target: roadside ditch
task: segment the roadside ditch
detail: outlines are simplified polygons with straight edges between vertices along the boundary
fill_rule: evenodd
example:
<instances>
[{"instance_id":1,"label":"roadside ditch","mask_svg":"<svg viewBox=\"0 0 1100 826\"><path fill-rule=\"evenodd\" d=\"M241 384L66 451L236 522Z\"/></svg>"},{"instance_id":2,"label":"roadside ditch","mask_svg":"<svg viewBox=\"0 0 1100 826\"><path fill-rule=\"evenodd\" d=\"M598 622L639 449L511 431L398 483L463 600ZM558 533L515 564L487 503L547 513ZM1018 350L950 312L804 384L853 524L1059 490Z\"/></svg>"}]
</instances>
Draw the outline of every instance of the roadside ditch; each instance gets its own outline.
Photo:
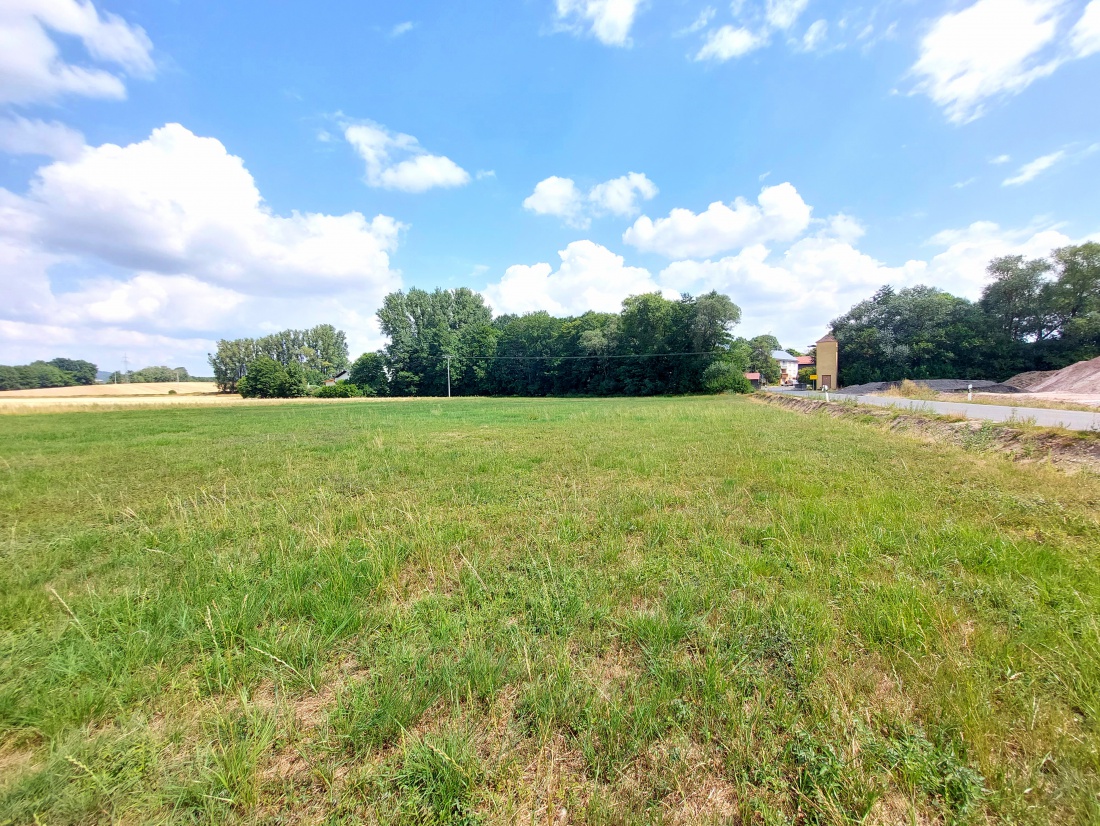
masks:
<instances>
[{"instance_id":1,"label":"roadside ditch","mask_svg":"<svg viewBox=\"0 0 1100 826\"><path fill-rule=\"evenodd\" d=\"M755 393L752 397L755 401L810 415L822 415L859 421L891 431L904 433L932 441L947 441L969 450L1004 454L1017 462L1046 462L1067 471L1100 474L1100 433L1072 431L1032 426L1015 422L1005 423L899 410L859 404L853 401L826 401L766 393Z\"/></svg>"}]
</instances>

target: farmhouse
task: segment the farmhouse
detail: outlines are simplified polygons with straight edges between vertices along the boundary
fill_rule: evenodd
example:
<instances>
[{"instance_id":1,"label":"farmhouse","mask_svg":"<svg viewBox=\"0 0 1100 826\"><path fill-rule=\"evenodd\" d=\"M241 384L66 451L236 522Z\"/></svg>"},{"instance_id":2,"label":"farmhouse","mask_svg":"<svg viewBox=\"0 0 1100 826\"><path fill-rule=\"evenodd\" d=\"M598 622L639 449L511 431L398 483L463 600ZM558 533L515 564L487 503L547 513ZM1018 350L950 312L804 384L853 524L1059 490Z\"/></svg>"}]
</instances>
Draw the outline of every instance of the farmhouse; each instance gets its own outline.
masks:
<instances>
[{"instance_id":1,"label":"farmhouse","mask_svg":"<svg viewBox=\"0 0 1100 826\"><path fill-rule=\"evenodd\" d=\"M797 357L783 350L775 350L771 352L771 357L778 362L780 369L780 384L792 384L797 382L798 364Z\"/></svg>"},{"instance_id":2,"label":"farmhouse","mask_svg":"<svg viewBox=\"0 0 1100 826\"><path fill-rule=\"evenodd\" d=\"M324 380L324 386L333 386L339 382L343 382L348 380L350 376L349 370L343 370L331 378Z\"/></svg>"}]
</instances>

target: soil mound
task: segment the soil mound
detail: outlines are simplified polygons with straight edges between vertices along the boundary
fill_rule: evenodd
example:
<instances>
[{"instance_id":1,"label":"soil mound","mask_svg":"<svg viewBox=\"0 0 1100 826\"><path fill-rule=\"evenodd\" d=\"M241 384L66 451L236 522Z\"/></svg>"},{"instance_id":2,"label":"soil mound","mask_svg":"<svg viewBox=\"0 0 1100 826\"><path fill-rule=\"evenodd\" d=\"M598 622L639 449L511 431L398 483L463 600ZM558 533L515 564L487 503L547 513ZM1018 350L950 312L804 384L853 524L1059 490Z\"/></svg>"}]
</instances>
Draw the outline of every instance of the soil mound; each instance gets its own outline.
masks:
<instances>
[{"instance_id":1,"label":"soil mound","mask_svg":"<svg viewBox=\"0 0 1100 826\"><path fill-rule=\"evenodd\" d=\"M1100 391L1100 356L1093 359L1076 363L1056 372L1028 389L1032 392L1091 393Z\"/></svg>"},{"instance_id":2,"label":"soil mound","mask_svg":"<svg viewBox=\"0 0 1100 826\"><path fill-rule=\"evenodd\" d=\"M1005 381L1004 384L1015 388L1021 391L1029 391L1036 385L1060 371L1031 371L1019 374Z\"/></svg>"}]
</instances>

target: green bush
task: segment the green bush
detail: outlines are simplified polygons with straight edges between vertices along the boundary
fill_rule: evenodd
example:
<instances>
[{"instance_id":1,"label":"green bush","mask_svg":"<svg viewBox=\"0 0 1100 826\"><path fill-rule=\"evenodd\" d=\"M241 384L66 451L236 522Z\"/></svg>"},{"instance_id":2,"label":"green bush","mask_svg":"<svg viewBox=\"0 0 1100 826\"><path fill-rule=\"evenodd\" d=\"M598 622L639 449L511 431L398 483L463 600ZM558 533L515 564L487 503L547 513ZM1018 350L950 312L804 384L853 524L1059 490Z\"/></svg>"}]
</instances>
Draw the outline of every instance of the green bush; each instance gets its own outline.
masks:
<instances>
[{"instance_id":1,"label":"green bush","mask_svg":"<svg viewBox=\"0 0 1100 826\"><path fill-rule=\"evenodd\" d=\"M314 394L317 398L351 398L360 396L363 394L357 386L349 382L340 382L340 383L320 387Z\"/></svg>"},{"instance_id":2,"label":"green bush","mask_svg":"<svg viewBox=\"0 0 1100 826\"><path fill-rule=\"evenodd\" d=\"M705 391L713 393L731 392L740 393L752 393L752 386L744 376L743 371L736 365L727 361L716 361L708 366L703 373L703 383Z\"/></svg>"},{"instance_id":3,"label":"green bush","mask_svg":"<svg viewBox=\"0 0 1100 826\"><path fill-rule=\"evenodd\" d=\"M750 381L745 377L743 373L739 373L733 378L729 388L730 392L741 394L748 394L753 392L753 388Z\"/></svg>"},{"instance_id":4,"label":"green bush","mask_svg":"<svg viewBox=\"0 0 1100 826\"><path fill-rule=\"evenodd\" d=\"M237 390L244 398L287 398L304 396L307 391L306 373L298 363L292 363L285 367L275 360L265 357L259 357L248 364L246 375L237 382Z\"/></svg>"}]
</instances>

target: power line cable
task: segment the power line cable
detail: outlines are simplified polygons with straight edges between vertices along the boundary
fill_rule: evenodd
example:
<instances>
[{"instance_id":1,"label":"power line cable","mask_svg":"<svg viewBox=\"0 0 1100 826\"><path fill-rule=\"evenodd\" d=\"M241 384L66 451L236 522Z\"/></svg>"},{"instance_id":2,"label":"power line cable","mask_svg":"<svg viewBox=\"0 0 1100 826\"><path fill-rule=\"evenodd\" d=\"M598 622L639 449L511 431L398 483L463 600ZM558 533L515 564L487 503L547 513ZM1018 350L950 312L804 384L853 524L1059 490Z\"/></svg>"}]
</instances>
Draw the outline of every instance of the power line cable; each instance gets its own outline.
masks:
<instances>
[{"instance_id":1,"label":"power line cable","mask_svg":"<svg viewBox=\"0 0 1100 826\"><path fill-rule=\"evenodd\" d=\"M708 355L720 355L721 351L693 351L691 352L653 353L639 354L619 354L597 355L571 356L545 355L539 356L466 356L460 357L467 361L478 360L482 361L501 360L513 360L518 361L556 359L560 360L605 359L650 358ZM440 356L436 358L448 358L445 356Z\"/></svg>"}]
</instances>

